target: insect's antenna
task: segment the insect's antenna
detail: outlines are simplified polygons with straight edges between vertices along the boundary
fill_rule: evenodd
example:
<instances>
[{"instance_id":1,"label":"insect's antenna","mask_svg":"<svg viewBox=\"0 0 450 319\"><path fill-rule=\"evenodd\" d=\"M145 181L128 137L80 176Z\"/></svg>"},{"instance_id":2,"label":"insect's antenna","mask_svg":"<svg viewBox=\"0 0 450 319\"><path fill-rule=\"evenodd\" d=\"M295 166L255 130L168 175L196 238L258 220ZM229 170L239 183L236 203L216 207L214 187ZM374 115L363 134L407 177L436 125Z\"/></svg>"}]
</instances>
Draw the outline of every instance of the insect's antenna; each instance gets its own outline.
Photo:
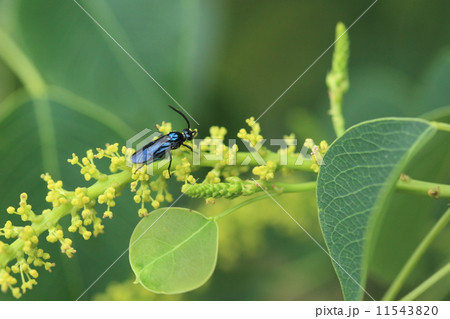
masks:
<instances>
[{"instance_id":1,"label":"insect's antenna","mask_svg":"<svg viewBox=\"0 0 450 319\"><path fill-rule=\"evenodd\" d=\"M188 129L190 129L190 124L187 118L182 112L170 105L168 105L170 108L182 116L185 120L188 126Z\"/></svg>"}]
</instances>

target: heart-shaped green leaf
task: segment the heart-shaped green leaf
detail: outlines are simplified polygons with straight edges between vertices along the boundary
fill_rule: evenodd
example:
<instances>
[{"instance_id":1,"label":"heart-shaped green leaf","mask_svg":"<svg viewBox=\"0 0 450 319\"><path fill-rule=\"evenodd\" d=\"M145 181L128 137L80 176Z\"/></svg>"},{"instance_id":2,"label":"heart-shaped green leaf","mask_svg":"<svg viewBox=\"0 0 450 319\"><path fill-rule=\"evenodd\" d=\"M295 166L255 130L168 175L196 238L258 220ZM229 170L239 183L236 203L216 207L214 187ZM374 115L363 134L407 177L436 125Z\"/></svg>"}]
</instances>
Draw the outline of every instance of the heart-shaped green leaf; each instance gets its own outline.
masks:
<instances>
[{"instance_id":1,"label":"heart-shaped green leaf","mask_svg":"<svg viewBox=\"0 0 450 319\"><path fill-rule=\"evenodd\" d=\"M218 227L215 220L207 218L201 214L184 208L161 208L152 212L149 216L142 219L136 227L130 241L130 263L136 275L136 281L153 292L169 294L180 293L192 290L204 284L212 274L216 265L218 244Z\"/></svg>"},{"instance_id":2,"label":"heart-shaped green leaf","mask_svg":"<svg viewBox=\"0 0 450 319\"><path fill-rule=\"evenodd\" d=\"M364 122L351 128L331 145L324 158L325 165L321 167L318 178L317 191L320 224L338 277L346 300L362 300L369 262L381 222L383 209L393 188L401 173L411 156L432 137L436 130L429 122L417 119L387 118Z\"/></svg>"}]
</instances>

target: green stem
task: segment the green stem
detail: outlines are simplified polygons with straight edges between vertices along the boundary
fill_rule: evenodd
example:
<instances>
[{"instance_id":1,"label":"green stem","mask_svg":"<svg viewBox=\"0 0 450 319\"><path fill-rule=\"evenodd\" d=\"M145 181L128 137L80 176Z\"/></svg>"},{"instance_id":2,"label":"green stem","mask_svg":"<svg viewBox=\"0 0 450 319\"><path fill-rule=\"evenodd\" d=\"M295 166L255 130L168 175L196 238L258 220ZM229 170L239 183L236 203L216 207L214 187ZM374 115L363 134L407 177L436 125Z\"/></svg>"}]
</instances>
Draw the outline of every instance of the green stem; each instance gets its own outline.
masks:
<instances>
[{"instance_id":1,"label":"green stem","mask_svg":"<svg viewBox=\"0 0 450 319\"><path fill-rule=\"evenodd\" d=\"M345 121L342 112L342 99L343 93L333 92L329 91L330 103L330 108L329 113L331 116L333 127L337 137L339 137L343 135L345 131Z\"/></svg>"},{"instance_id":2,"label":"green stem","mask_svg":"<svg viewBox=\"0 0 450 319\"><path fill-rule=\"evenodd\" d=\"M39 72L28 58L9 36L9 35L0 28L0 42L2 45L2 50L0 50L0 56L19 78L24 85L32 99L38 100L35 110L42 143L47 144L54 143L54 132L52 120L49 110L49 104L46 100L47 96L65 106L94 119L117 132L123 137L127 138L135 133L135 130L130 127L118 117L104 108L84 99L77 95L64 89L57 87L48 86L42 77ZM0 114L0 120L6 117L11 111L4 111L2 110ZM48 172L50 167L57 167L52 160L49 165L45 165ZM23 103L26 97L22 92L19 102ZM48 144L44 149L48 151ZM56 150L56 146L52 146L52 148ZM14 107L20 106L13 104ZM49 135L53 134L53 138ZM52 158L55 155L51 154Z\"/></svg>"},{"instance_id":3,"label":"green stem","mask_svg":"<svg viewBox=\"0 0 450 319\"><path fill-rule=\"evenodd\" d=\"M36 68L28 58L5 31L0 27L0 42L2 45L2 50L0 50L0 56L3 60L19 78L24 85L33 97L40 98L45 95L46 89L46 84Z\"/></svg>"},{"instance_id":4,"label":"green stem","mask_svg":"<svg viewBox=\"0 0 450 319\"><path fill-rule=\"evenodd\" d=\"M421 181L412 179L406 180L399 180L397 183L397 189L403 192L420 195L430 196L436 198L450 198L450 185L434 183Z\"/></svg>"},{"instance_id":5,"label":"green stem","mask_svg":"<svg viewBox=\"0 0 450 319\"><path fill-rule=\"evenodd\" d=\"M316 182L307 182L305 183L293 184L279 183L272 184L275 191L270 193L273 196L280 195L283 193L304 192L314 190L316 186ZM266 194L262 194L264 195L257 196L244 201L237 205L229 209L214 217L213 217L216 221L239 209L247 205L260 200L267 198L269 196Z\"/></svg>"},{"instance_id":6,"label":"green stem","mask_svg":"<svg viewBox=\"0 0 450 319\"><path fill-rule=\"evenodd\" d=\"M441 119L446 117L450 115L450 105L448 105L433 110L425 113L419 116L419 118L422 118L426 120L431 121Z\"/></svg>"},{"instance_id":7,"label":"green stem","mask_svg":"<svg viewBox=\"0 0 450 319\"><path fill-rule=\"evenodd\" d=\"M269 197L268 196L267 194L262 194L264 195L257 196L250 199L244 201L235 206L234 206L227 210L213 217L211 219L218 220L239 209L247 205L252 203ZM277 195L277 193L274 193L274 195Z\"/></svg>"},{"instance_id":8,"label":"green stem","mask_svg":"<svg viewBox=\"0 0 450 319\"><path fill-rule=\"evenodd\" d=\"M450 208L446 210L446 211L421 242L416 248L415 250L403 267L389 288L383 297L383 300L388 301L393 300L396 296L402 287L407 277L412 271L415 266L426 250L434 239L447 224L450 220Z\"/></svg>"},{"instance_id":9,"label":"green stem","mask_svg":"<svg viewBox=\"0 0 450 319\"><path fill-rule=\"evenodd\" d=\"M409 301L414 300L419 296L425 291L436 283L445 276L450 273L450 263L448 263L434 274L405 296L400 300L403 301Z\"/></svg>"},{"instance_id":10,"label":"green stem","mask_svg":"<svg viewBox=\"0 0 450 319\"><path fill-rule=\"evenodd\" d=\"M29 92L23 88L18 88L7 96L4 100L0 102L0 123L4 121L6 118L20 107L31 99Z\"/></svg>"},{"instance_id":11,"label":"green stem","mask_svg":"<svg viewBox=\"0 0 450 319\"><path fill-rule=\"evenodd\" d=\"M445 123L441 122L434 121L430 123L437 129L443 131L450 132L450 124Z\"/></svg>"},{"instance_id":12,"label":"green stem","mask_svg":"<svg viewBox=\"0 0 450 319\"><path fill-rule=\"evenodd\" d=\"M47 92L46 83L38 71L30 60L22 50L2 28L0 28L0 42L2 45L2 50L0 50L0 56L8 67L15 73L32 97L36 100L35 105L36 123L37 121L41 150L41 155L43 159L43 166L46 171L52 171L54 175L59 176L59 166L57 161L57 157L55 135L53 123L50 112L50 106L47 99Z\"/></svg>"},{"instance_id":13,"label":"green stem","mask_svg":"<svg viewBox=\"0 0 450 319\"><path fill-rule=\"evenodd\" d=\"M315 189L316 187L316 183L315 181L313 182L309 182L293 184L285 183L274 183L272 186L276 192L288 193L299 192L311 191Z\"/></svg>"},{"instance_id":14,"label":"green stem","mask_svg":"<svg viewBox=\"0 0 450 319\"><path fill-rule=\"evenodd\" d=\"M119 117L105 108L98 105L66 89L54 86L48 86L48 95L50 99L74 111L91 118L102 124L118 134L125 139L126 139L135 134L135 130L126 123Z\"/></svg>"},{"instance_id":15,"label":"green stem","mask_svg":"<svg viewBox=\"0 0 450 319\"><path fill-rule=\"evenodd\" d=\"M61 177L60 172L57 153L56 144L56 135L53 122L51 113L51 109L49 101L45 98L39 98L34 100L34 108L40 142L41 154L43 161L43 167L45 171L50 172L57 177Z\"/></svg>"}]
</instances>

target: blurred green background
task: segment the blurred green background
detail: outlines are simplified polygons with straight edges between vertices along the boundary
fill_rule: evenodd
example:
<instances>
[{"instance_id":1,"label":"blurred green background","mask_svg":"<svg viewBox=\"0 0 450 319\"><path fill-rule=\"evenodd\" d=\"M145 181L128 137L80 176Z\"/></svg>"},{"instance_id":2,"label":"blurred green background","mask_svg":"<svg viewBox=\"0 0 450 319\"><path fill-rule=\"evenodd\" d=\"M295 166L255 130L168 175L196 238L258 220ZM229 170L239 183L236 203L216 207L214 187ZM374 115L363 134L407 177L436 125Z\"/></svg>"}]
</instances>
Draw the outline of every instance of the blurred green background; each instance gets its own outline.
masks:
<instances>
[{"instance_id":1,"label":"blurred green background","mask_svg":"<svg viewBox=\"0 0 450 319\"><path fill-rule=\"evenodd\" d=\"M73 152L81 155L88 149L116 142L122 144L135 133L164 120L173 122L175 128L183 129L185 124L166 107L173 102L72 0L0 0L0 225L12 217L5 213L8 206L18 204L20 192L27 192L35 212L48 207L44 202L46 187L38 175L47 171L64 182L67 189L88 185L76 169L66 162ZM199 137L207 136L210 125L226 126L232 139L250 116L258 117L333 42L336 22L343 21L348 27L373 1L191 1L97 0L79 2L198 122ZM192 300L341 300L342 296L329 259L274 203L264 201L239 211L221 222L218 268L209 282L197 291L175 296L156 296L135 285L127 256L122 257L81 299ZM349 67L350 89L344 100L344 113L348 127L363 120L386 116L417 116L450 104L450 2L430 1L378 1L350 30L351 54ZM24 300L74 300L127 248L132 231L139 220L136 207L128 191L118 200L113 219L105 221L105 234L87 241L72 233L77 254L70 260L61 254L56 244L43 244L57 265L50 274L41 269L38 285L24 296ZM331 142L334 136L327 111L328 106L325 76L331 65L331 49L261 119L262 133L265 138L279 138L294 131L300 141L309 138ZM446 206L446 202L396 193L393 199L371 272L368 291L379 298L412 250ZM448 135L440 134L416 159L407 172L414 177L444 183L450 183ZM309 194L283 196L281 203L322 244L314 197ZM447 261L450 232L445 230L407 283L406 293ZM209 215L221 212L234 203L219 199L214 206L184 197L178 204ZM448 277L420 298L450 300ZM36 91L43 82L49 89L51 101L27 96L24 86ZM448 110L432 116L449 121ZM172 193L179 194L180 185L172 180ZM312 179L313 175L303 175L295 178ZM21 54L13 49L11 42L18 47ZM0 300L12 298L2 294Z\"/></svg>"}]
</instances>

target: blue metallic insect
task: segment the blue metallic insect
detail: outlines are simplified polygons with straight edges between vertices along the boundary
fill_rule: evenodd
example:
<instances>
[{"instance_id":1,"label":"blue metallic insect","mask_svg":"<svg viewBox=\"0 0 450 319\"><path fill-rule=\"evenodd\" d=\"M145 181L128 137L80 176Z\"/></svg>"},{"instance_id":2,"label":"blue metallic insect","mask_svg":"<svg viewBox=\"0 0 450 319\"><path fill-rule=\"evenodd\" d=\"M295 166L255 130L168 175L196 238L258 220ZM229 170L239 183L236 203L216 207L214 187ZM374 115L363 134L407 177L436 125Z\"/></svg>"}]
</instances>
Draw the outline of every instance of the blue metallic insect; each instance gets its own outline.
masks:
<instances>
[{"instance_id":1,"label":"blue metallic insect","mask_svg":"<svg viewBox=\"0 0 450 319\"><path fill-rule=\"evenodd\" d=\"M188 127L181 132L173 131L147 144L142 148L136 151L131 157L131 162L135 164L143 164L139 169L145 164L149 164L162 159L168 154L170 160L168 168L169 177L171 176L170 169L172 161L172 156L170 151L178 148L182 145L188 148L192 151L192 148L183 142L192 140L197 133L197 131L190 128L190 124L185 115L175 108L169 105L170 108L182 116L185 120Z\"/></svg>"}]
</instances>

